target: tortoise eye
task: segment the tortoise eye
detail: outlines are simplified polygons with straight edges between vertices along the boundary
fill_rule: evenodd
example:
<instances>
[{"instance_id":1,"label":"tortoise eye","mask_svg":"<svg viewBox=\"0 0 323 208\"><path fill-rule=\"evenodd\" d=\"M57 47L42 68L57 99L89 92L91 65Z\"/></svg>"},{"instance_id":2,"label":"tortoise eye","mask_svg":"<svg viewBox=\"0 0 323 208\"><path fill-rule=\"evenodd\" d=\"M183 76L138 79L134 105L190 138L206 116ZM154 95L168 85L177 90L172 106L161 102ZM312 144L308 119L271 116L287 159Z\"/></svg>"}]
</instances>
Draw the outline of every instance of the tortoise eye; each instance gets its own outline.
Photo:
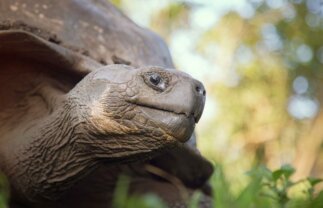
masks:
<instances>
[{"instance_id":1,"label":"tortoise eye","mask_svg":"<svg viewBox=\"0 0 323 208\"><path fill-rule=\"evenodd\" d=\"M150 75L149 81L154 85L157 86L162 80L162 78L157 74L154 74Z\"/></svg>"},{"instance_id":2,"label":"tortoise eye","mask_svg":"<svg viewBox=\"0 0 323 208\"><path fill-rule=\"evenodd\" d=\"M143 75L144 80L147 85L155 90L163 92L167 87L168 81L167 77L166 77L159 73L155 72L150 72Z\"/></svg>"}]
</instances>

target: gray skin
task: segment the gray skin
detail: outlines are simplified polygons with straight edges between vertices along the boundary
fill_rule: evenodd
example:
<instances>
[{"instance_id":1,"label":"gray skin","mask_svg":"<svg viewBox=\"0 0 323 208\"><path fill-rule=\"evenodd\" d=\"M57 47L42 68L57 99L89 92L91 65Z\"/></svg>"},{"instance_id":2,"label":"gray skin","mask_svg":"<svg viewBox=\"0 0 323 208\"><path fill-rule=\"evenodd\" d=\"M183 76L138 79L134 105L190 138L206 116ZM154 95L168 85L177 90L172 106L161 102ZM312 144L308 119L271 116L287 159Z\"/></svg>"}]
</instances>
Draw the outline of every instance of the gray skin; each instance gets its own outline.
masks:
<instances>
[{"instance_id":1,"label":"gray skin","mask_svg":"<svg viewBox=\"0 0 323 208\"><path fill-rule=\"evenodd\" d=\"M0 148L1 168L8 177L13 187L24 197L31 201L43 198L53 200L58 198L64 191L72 186L79 178L95 168L101 162L129 162L154 155L163 148L173 145L178 141L184 142L190 137L196 121L200 118L204 104L203 88L202 84L183 73L158 67L133 68L122 65L111 65L89 74L71 90L67 93L55 87L55 80L51 78L45 79L44 74L40 75L43 82L35 84L32 88L26 89L29 93L13 107L19 106L22 110L18 113L19 117L11 117L11 107L1 111L1 117L9 118L5 123L1 123L1 143ZM13 71L21 66L25 70L36 68L26 63L14 65L1 64L1 68L7 68ZM37 109L33 106L37 101Z\"/></svg>"},{"instance_id":2,"label":"gray skin","mask_svg":"<svg viewBox=\"0 0 323 208\"><path fill-rule=\"evenodd\" d=\"M184 142L189 139L197 122L202 114L205 100L205 91L203 85L186 74L175 70L152 66L137 68L124 65L112 65L104 67L88 74L76 84L73 76L66 72L60 75L52 70L63 72L64 67L69 66L61 63L54 68L44 59L40 62L26 60L15 50L16 55L14 62L10 56L13 51L9 46L6 51L6 44L2 44L4 49L1 55L5 58L0 61L2 87L0 92L2 98L0 116L0 168L7 175L16 196L19 200L33 202L48 200L57 200L78 181L104 163L110 164L131 162L153 157L161 150L175 145L179 142ZM44 45L37 50L32 49L35 53L48 54L48 57L59 56L58 52L47 51L48 45ZM29 34L14 32L14 37L18 35L26 36L23 43L28 45L27 37L31 38L31 43L43 44L41 41ZM9 34L2 35L12 45L9 37L13 37Z\"/></svg>"}]
</instances>

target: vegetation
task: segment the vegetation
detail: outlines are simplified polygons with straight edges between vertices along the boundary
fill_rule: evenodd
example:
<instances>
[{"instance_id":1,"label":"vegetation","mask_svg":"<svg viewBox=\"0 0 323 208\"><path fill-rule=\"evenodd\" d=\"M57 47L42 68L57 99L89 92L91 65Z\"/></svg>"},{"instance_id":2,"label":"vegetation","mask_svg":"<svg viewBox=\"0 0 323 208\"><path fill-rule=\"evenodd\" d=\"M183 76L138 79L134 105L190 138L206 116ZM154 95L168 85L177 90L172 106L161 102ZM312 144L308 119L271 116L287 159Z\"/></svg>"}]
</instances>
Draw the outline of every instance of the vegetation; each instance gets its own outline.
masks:
<instances>
[{"instance_id":1,"label":"vegetation","mask_svg":"<svg viewBox=\"0 0 323 208\"><path fill-rule=\"evenodd\" d=\"M316 185L323 181L322 179L309 178L294 182L290 178L296 170L288 164L274 171L271 171L263 166L256 167L244 175L248 183L242 190L236 193L232 191L233 183L228 180L221 166L216 166L215 172L210 180L213 190L213 207L218 208L285 208L319 208L323 207L323 191L315 193L314 189ZM116 187L113 207L118 208L131 208L135 207L148 208L167 208L167 206L163 201L153 194L146 195L142 197L127 195L129 182L129 178L125 176L121 176ZM4 177L2 175L0 182L0 208L6 208L8 197L8 187ZM198 207L198 203L201 193L196 192L188 203L188 208L194 208Z\"/></svg>"},{"instance_id":2,"label":"vegetation","mask_svg":"<svg viewBox=\"0 0 323 208\"><path fill-rule=\"evenodd\" d=\"M9 191L8 191L9 189L8 184L4 175L0 173L0 208L6 208L7 206L7 204L9 196Z\"/></svg>"},{"instance_id":3,"label":"vegetation","mask_svg":"<svg viewBox=\"0 0 323 208\"><path fill-rule=\"evenodd\" d=\"M217 170L212 180L212 184L215 191L214 198L214 207L219 208L239 207L253 208L251 207L272 208L294 208L298 207L303 208L322 207L323 203L323 192L314 194L314 187L323 180L317 179L309 178L295 182L291 182L290 178L295 171L291 166L285 165L279 169L272 171L263 166L255 168L247 173L248 177L249 177L247 186L237 194L232 193L231 189L232 185L226 178L221 169Z\"/></svg>"},{"instance_id":4,"label":"vegetation","mask_svg":"<svg viewBox=\"0 0 323 208\"><path fill-rule=\"evenodd\" d=\"M319 208L323 206L323 192L318 193L314 193L315 186L323 180L317 179L309 178L295 182L292 182L290 178L295 171L295 169L289 165L285 165L275 171L271 171L263 166L259 166L248 172L245 176L248 183L244 189L237 193L233 193L231 188L233 184L227 179L221 167L217 167L215 172L211 180L211 183L214 190L214 202L213 207L218 208L281 208ZM151 208L151 207L164 208L168 207L159 198L153 195L147 195L141 198L134 196L128 197L127 194L128 179L122 176L116 189L115 196L114 207L121 208L129 208L136 207ZM193 208L198 207L198 201L200 194L197 192L188 203L188 208Z\"/></svg>"}]
</instances>

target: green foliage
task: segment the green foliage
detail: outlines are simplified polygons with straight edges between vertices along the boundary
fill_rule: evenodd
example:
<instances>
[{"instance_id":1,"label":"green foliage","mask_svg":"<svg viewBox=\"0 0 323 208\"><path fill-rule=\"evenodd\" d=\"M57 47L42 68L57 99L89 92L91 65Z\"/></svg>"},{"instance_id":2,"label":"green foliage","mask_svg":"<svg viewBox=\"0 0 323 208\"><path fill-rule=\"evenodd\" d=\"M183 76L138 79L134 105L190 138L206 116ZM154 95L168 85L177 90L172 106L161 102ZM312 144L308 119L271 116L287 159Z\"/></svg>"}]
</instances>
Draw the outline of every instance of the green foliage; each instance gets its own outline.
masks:
<instances>
[{"instance_id":1,"label":"green foliage","mask_svg":"<svg viewBox=\"0 0 323 208\"><path fill-rule=\"evenodd\" d=\"M168 207L165 202L164 202L157 196L153 194L147 194L143 196L138 197L140 196L133 195L129 196L128 193L128 188L130 183L130 179L126 176L122 175L123 176L120 176L118 181L116 187L114 195L114 200L112 204L114 208L131 208L135 207L146 208L166 208ZM198 191L196 191L191 197L190 201L188 203L188 208L197 208L200 199L202 194Z\"/></svg>"},{"instance_id":2,"label":"green foliage","mask_svg":"<svg viewBox=\"0 0 323 208\"><path fill-rule=\"evenodd\" d=\"M113 4L115 4L113 5L120 8L122 4L122 0L113 0L109 1Z\"/></svg>"},{"instance_id":3,"label":"green foliage","mask_svg":"<svg viewBox=\"0 0 323 208\"><path fill-rule=\"evenodd\" d=\"M188 208L197 208L202 195L202 193L198 191L196 191L191 197L191 199L188 203Z\"/></svg>"},{"instance_id":4,"label":"green foliage","mask_svg":"<svg viewBox=\"0 0 323 208\"><path fill-rule=\"evenodd\" d=\"M113 203L113 207L116 208L134 208L132 207L149 208L153 207L156 208L166 208L167 206L163 203L161 199L160 200L157 196L150 194L148 194L142 197L134 196L128 196L128 189L130 181L131 180L127 177L122 175L119 179L116 187L114 200Z\"/></svg>"},{"instance_id":5,"label":"green foliage","mask_svg":"<svg viewBox=\"0 0 323 208\"><path fill-rule=\"evenodd\" d=\"M263 166L255 168L247 173L249 177L249 182L244 189L243 189L237 194L232 193L231 188L232 184L227 179L221 167L218 167L211 181L215 191L214 196L214 207L219 208L243 207L250 208L256 207L267 208L292 208L296 207L309 208L318 208L323 206L323 191L315 195L314 190L315 186L323 180L310 178L294 182L290 179L295 170L295 169L289 165L283 165L279 170L271 171Z\"/></svg>"},{"instance_id":6,"label":"green foliage","mask_svg":"<svg viewBox=\"0 0 323 208\"><path fill-rule=\"evenodd\" d=\"M249 182L242 190L235 194L232 190L233 183L227 179L221 166L217 167L211 181L214 192L213 197L213 207L218 208L321 208L323 205L323 192L315 193L314 190L315 186L321 182L321 179L310 178L294 182L290 179L296 169L289 165L285 165L273 172L264 166L256 167L247 173L246 176ZM142 207L147 208L154 207L161 208L168 207L158 197L150 194L143 197L133 196L128 196L127 192L129 184L129 178L123 176L119 179L115 194L115 200L113 204L115 208ZM199 200L201 196L201 192L197 192L192 195L191 199L188 203L188 208L197 208Z\"/></svg>"},{"instance_id":7,"label":"green foliage","mask_svg":"<svg viewBox=\"0 0 323 208\"><path fill-rule=\"evenodd\" d=\"M0 208L6 208L7 206L7 204L9 196L9 187L6 179L4 175L0 172Z\"/></svg>"},{"instance_id":8,"label":"green foliage","mask_svg":"<svg viewBox=\"0 0 323 208\"><path fill-rule=\"evenodd\" d=\"M288 165L284 165L278 170L272 171L263 166L256 167L250 171L245 175L248 181L247 185L243 189L238 192L234 192L232 188L234 185L225 174L221 166L216 167L215 171L210 181L213 188L213 207L218 208L319 208L323 207L323 191L315 193L315 186L322 182L322 179L313 178L309 178L294 182L290 179L295 171L293 167ZM130 182L130 178L126 176L121 176L118 181L116 186L113 204L113 208L130 208L134 207L147 208L167 208L166 203L156 196L152 194L148 194L140 197L135 195L128 196L128 189ZM0 175L0 208L6 208L8 199L8 185L3 175ZM188 203L188 208L197 208L201 196L201 192L195 192Z\"/></svg>"}]
</instances>

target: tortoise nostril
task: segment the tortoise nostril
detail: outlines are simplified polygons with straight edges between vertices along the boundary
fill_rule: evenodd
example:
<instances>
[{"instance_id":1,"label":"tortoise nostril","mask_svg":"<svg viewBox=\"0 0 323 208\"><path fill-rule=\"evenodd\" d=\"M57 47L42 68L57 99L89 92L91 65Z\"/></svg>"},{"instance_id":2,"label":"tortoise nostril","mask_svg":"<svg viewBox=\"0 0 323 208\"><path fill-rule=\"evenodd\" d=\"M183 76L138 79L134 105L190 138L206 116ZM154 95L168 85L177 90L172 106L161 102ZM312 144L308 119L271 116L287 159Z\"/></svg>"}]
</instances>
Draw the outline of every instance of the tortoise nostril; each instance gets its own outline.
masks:
<instances>
[{"instance_id":1,"label":"tortoise nostril","mask_svg":"<svg viewBox=\"0 0 323 208\"><path fill-rule=\"evenodd\" d=\"M203 94L204 97L206 95L206 91L204 89L202 94Z\"/></svg>"},{"instance_id":2,"label":"tortoise nostril","mask_svg":"<svg viewBox=\"0 0 323 208\"><path fill-rule=\"evenodd\" d=\"M201 95L205 96L206 94L206 92L203 87L197 86L195 87L197 88L195 88L197 92Z\"/></svg>"}]
</instances>

